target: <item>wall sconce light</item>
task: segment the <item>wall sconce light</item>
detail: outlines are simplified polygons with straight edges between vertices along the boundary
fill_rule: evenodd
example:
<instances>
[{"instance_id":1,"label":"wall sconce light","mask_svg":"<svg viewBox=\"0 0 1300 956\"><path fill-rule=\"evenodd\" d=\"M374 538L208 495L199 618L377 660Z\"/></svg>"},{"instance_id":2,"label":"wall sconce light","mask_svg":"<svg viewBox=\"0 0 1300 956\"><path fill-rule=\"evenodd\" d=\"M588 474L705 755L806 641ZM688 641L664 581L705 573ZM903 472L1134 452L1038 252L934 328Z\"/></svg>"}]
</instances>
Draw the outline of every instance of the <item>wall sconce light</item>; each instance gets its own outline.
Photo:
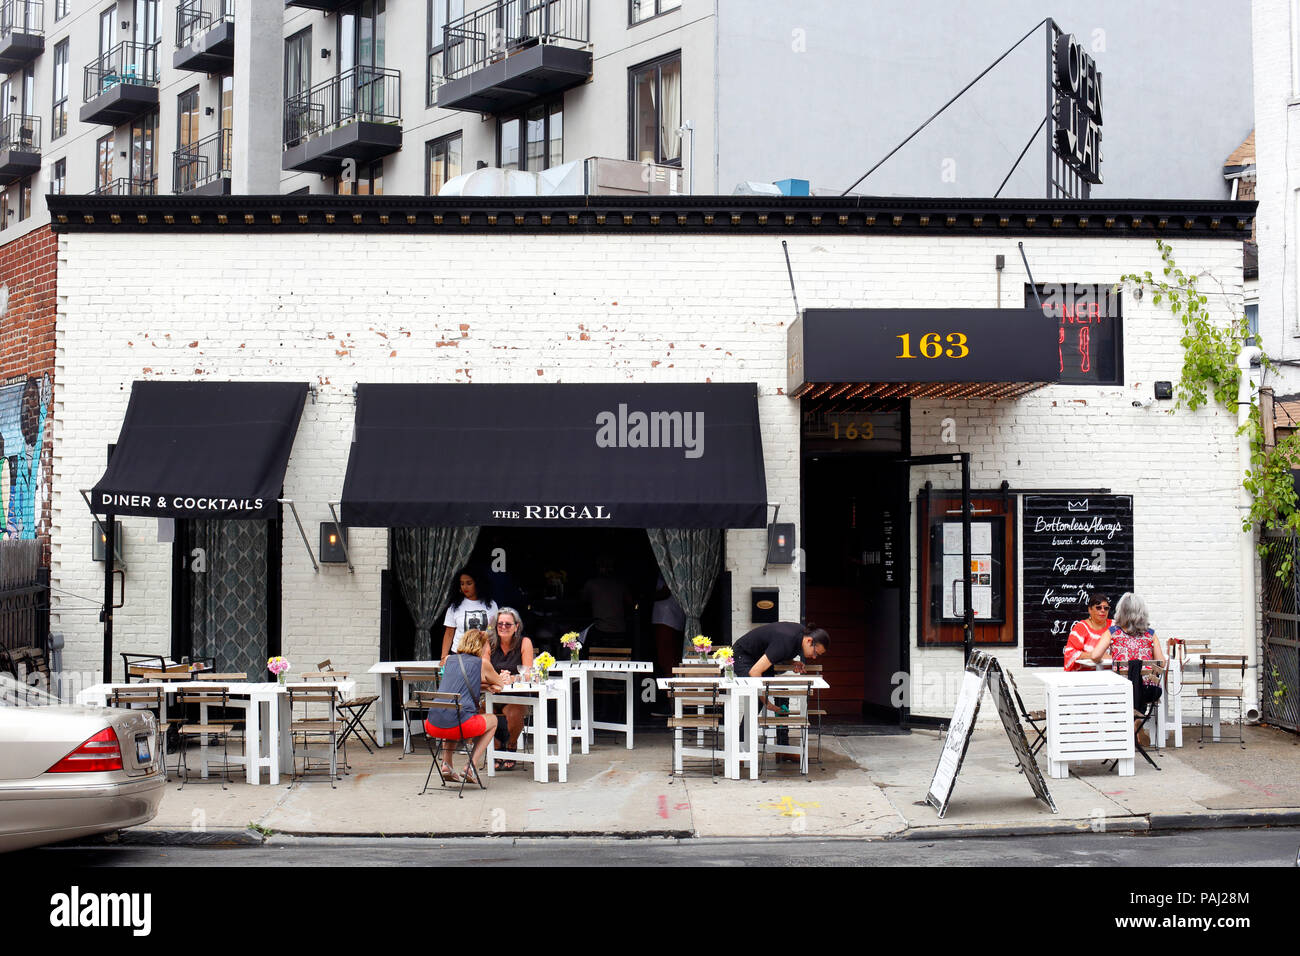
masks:
<instances>
[{"instance_id":1,"label":"wall sconce light","mask_svg":"<svg viewBox=\"0 0 1300 956\"><path fill-rule=\"evenodd\" d=\"M123 20L125 21L121 21L121 27L124 31L130 29L130 21Z\"/></svg>"},{"instance_id":2,"label":"wall sconce light","mask_svg":"<svg viewBox=\"0 0 1300 956\"><path fill-rule=\"evenodd\" d=\"M320 57L323 59L327 59L331 56L331 51L327 48L321 48L320 53Z\"/></svg>"},{"instance_id":3,"label":"wall sconce light","mask_svg":"<svg viewBox=\"0 0 1300 956\"><path fill-rule=\"evenodd\" d=\"M18 101L18 97L16 95L12 94L9 97L9 101L12 103Z\"/></svg>"},{"instance_id":4,"label":"wall sconce light","mask_svg":"<svg viewBox=\"0 0 1300 956\"><path fill-rule=\"evenodd\" d=\"M92 560L96 562L103 562L105 558L106 535L101 523L97 520L92 522ZM123 536L121 520L114 520L114 556L116 561L122 561L122 550Z\"/></svg>"},{"instance_id":5,"label":"wall sconce light","mask_svg":"<svg viewBox=\"0 0 1300 956\"><path fill-rule=\"evenodd\" d=\"M204 113L207 117L213 115L214 111L213 107L208 106L204 108Z\"/></svg>"},{"instance_id":6,"label":"wall sconce light","mask_svg":"<svg viewBox=\"0 0 1300 956\"><path fill-rule=\"evenodd\" d=\"M347 562L345 551L347 529L332 522L334 521L320 522L320 537L319 556L321 564L342 564Z\"/></svg>"}]
</instances>

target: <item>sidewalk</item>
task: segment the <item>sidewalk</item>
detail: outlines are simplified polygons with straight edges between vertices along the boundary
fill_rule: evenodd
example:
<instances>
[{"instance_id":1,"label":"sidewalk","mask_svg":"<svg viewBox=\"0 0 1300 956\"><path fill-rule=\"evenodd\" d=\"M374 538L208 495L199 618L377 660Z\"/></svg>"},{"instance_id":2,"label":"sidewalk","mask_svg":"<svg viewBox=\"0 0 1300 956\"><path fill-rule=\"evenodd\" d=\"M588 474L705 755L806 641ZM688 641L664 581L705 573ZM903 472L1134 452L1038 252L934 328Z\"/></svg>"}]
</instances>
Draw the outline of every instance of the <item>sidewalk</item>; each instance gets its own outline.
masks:
<instances>
[{"instance_id":1,"label":"sidewalk","mask_svg":"<svg viewBox=\"0 0 1300 956\"><path fill-rule=\"evenodd\" d=\"M1009 743L999 726L976 732L943 820L924 800L943 743L940 732L920 730L897 736L824 737L822 765L801 779L787 763L761 781L711 781L708 776L669 778L670 744L666 733L639 733L634 751L625 749L619 736L600 734L590 755L574 755L566 784L536 784L526 766L486 779L487 790L466 787L463 799L439 787L436 773L430 791L420 796L430 761L422 745L402 760L397 746L368 755L359 747L348 749L353 770L332 788L324 777L278 786L192 782L181 791L170 781L158 815L149 825L126 831L123 841L177 843L260 842L270 836L571 836L752 838L800 836L887 839L1084 831L1129 831L1220 826L1300 824L1300 737L1267 728L1246 728L1247 750L1227 742L1198 749L1193 739L1182 749L1157 752L1158 772L1139 760L1136 776L1124 779L1094 763L1075 765L1069 779L1046 781L1060 813L1037 801L1016 768Z\"/></svg>"}]
</instances>

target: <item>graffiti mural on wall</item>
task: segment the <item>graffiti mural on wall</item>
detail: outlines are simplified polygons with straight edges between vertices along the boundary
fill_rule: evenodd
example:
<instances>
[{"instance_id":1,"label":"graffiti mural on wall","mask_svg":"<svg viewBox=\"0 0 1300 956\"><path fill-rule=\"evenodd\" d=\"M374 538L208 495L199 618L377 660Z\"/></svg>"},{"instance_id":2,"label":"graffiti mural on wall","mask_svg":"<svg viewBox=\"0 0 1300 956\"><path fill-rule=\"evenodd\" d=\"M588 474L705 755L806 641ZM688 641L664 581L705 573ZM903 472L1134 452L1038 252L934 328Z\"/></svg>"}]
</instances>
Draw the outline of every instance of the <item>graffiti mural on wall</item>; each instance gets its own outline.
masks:
<instances>
[{"instance_id":1,"label":"graffiti mural on wall","mask_svg":"<svg viewBox=\"0 0 1300 956\"><path fill-rule=\"evenodd\" d=\"M31 377L0 386L0 538L35 538L43 515L48 482L41 466L47 419L51 397L50 379L47 373L39 378Z\"/></svg>"}]
</instances>

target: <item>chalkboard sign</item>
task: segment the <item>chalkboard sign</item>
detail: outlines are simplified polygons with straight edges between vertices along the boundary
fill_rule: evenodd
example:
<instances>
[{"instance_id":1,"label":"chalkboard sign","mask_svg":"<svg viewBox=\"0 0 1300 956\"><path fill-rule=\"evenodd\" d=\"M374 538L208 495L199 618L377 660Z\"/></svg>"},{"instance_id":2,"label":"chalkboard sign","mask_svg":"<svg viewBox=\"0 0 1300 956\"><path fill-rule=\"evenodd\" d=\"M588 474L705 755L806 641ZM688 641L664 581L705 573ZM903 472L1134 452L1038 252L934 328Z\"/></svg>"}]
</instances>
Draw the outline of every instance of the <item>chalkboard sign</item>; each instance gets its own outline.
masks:
<instances>
[{"instance_id":1,"label":"chalkboard sign","mask_svg":"<svg viewBox=\"0 0 1300 956\"><path fill-rule=\"evenodd\" d=\"M1020 767L1038 799L1042 800L1054 813L1058 812L1039 768L1033 757L1004 675L997 660L985 652L975 651L967 664L958 698L942 751L925 800L937 809L939 818L945 817L958 774L973 734L984 689L988 686Z\"/></svg>"},{"instance_id":2,"label":"chalkboard sign","mask_svg":"<svg viewBox=\"0 0 1300 956\"><path fill-rule=\"evenodd\" d=\"M1087 598L1090 591L1103 591L1114 605L1122 593L1134 590L1132 496L1079 494L1075 495L1026 495L1023 500L1022 547L1024 655L1025 666L1063 666L1063 651L1071 626L1088 615Z\"/></svg>"}]
</instances>

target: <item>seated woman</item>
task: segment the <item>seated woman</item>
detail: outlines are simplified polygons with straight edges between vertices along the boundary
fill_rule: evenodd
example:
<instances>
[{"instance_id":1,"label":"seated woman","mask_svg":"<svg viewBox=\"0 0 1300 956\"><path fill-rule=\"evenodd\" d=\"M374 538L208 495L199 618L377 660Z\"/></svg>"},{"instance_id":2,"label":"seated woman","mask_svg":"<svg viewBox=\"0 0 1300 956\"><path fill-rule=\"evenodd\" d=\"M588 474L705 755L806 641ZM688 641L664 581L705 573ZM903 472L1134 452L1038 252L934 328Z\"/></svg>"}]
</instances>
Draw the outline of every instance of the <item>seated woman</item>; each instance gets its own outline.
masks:
<instances>
[{"instance_id":1,"label":"seated woman","mask_svg":"<svg viewBox=\"0 0 1300 956\"><path fill-rule=\"evenodd\" d=\"M1143 599L1130 592L1125 592L1116 606L1113 625L1086 656L1094 662L1100 661L1108 649L1117 669L1123 671L1134 684L1134 708L1139 717L1149 705L1159 700L1162 694L1161 677L1166 661L1164 650L1149 622L1147 607ZM1143 672L1142 661L1156 661L1160 666L1158 670ZM1135 732L1139 723L1135 720Z\"/></svg>"},{"instance_id":2,"label":"seated woman","mask_svg":"<svg viewBox=\"0 0 1300 956\"><path fill-rule=\"evenodd\" d=\"M494 627L495 639L491 640L490 666L501 675L518 675L533 664L534 650L531 640L524 635L522 618L514 608L504 606L497 614ZM505 722L497 724L496 737L499 749L515 751L524 725L527 707L519 704L508 704L503 707ZM514 760L500 759L495 762L495 770L513 770L516 764Z\"/></svg>"},{"instance_id":3,"label":"seated woman","mask_svg":"<svg viewBox=\"0 0 1300 956\"><path fill-rule=\"evenodd\" d=\"M1110 602L1107 596L1100 592L1092 592L1089 597L1088 610L1090 616L1075 623L1069 633L1064 652L1064 667L1065 671L1084 670L1090 660L1087 656L1106 634L1113 622L1109 616Z\"/></svg>"},{"instance_id":4,"label":"seated woman","mask_svg":"<svg viewBox=\"0 0 1300 956\"><path fill-rule=\"evenodd\" d=\"M498 674L484 656L489 636L480 629L470 629L462 636L458 651L447 656L443 663L443 675L439 692L459 695L459 711L431 708L424 722L426 734L444 741L441 772L444 778L457 781L463 778L452 769L452 761L457 743L463 739L474 739L472 760L467 764L463 780L477 780L476 769L496 729L498 718L495 714L484 715L479 712L479 698L484 687L498 693L509 680Z\"/></svg>"}]
</instances>

